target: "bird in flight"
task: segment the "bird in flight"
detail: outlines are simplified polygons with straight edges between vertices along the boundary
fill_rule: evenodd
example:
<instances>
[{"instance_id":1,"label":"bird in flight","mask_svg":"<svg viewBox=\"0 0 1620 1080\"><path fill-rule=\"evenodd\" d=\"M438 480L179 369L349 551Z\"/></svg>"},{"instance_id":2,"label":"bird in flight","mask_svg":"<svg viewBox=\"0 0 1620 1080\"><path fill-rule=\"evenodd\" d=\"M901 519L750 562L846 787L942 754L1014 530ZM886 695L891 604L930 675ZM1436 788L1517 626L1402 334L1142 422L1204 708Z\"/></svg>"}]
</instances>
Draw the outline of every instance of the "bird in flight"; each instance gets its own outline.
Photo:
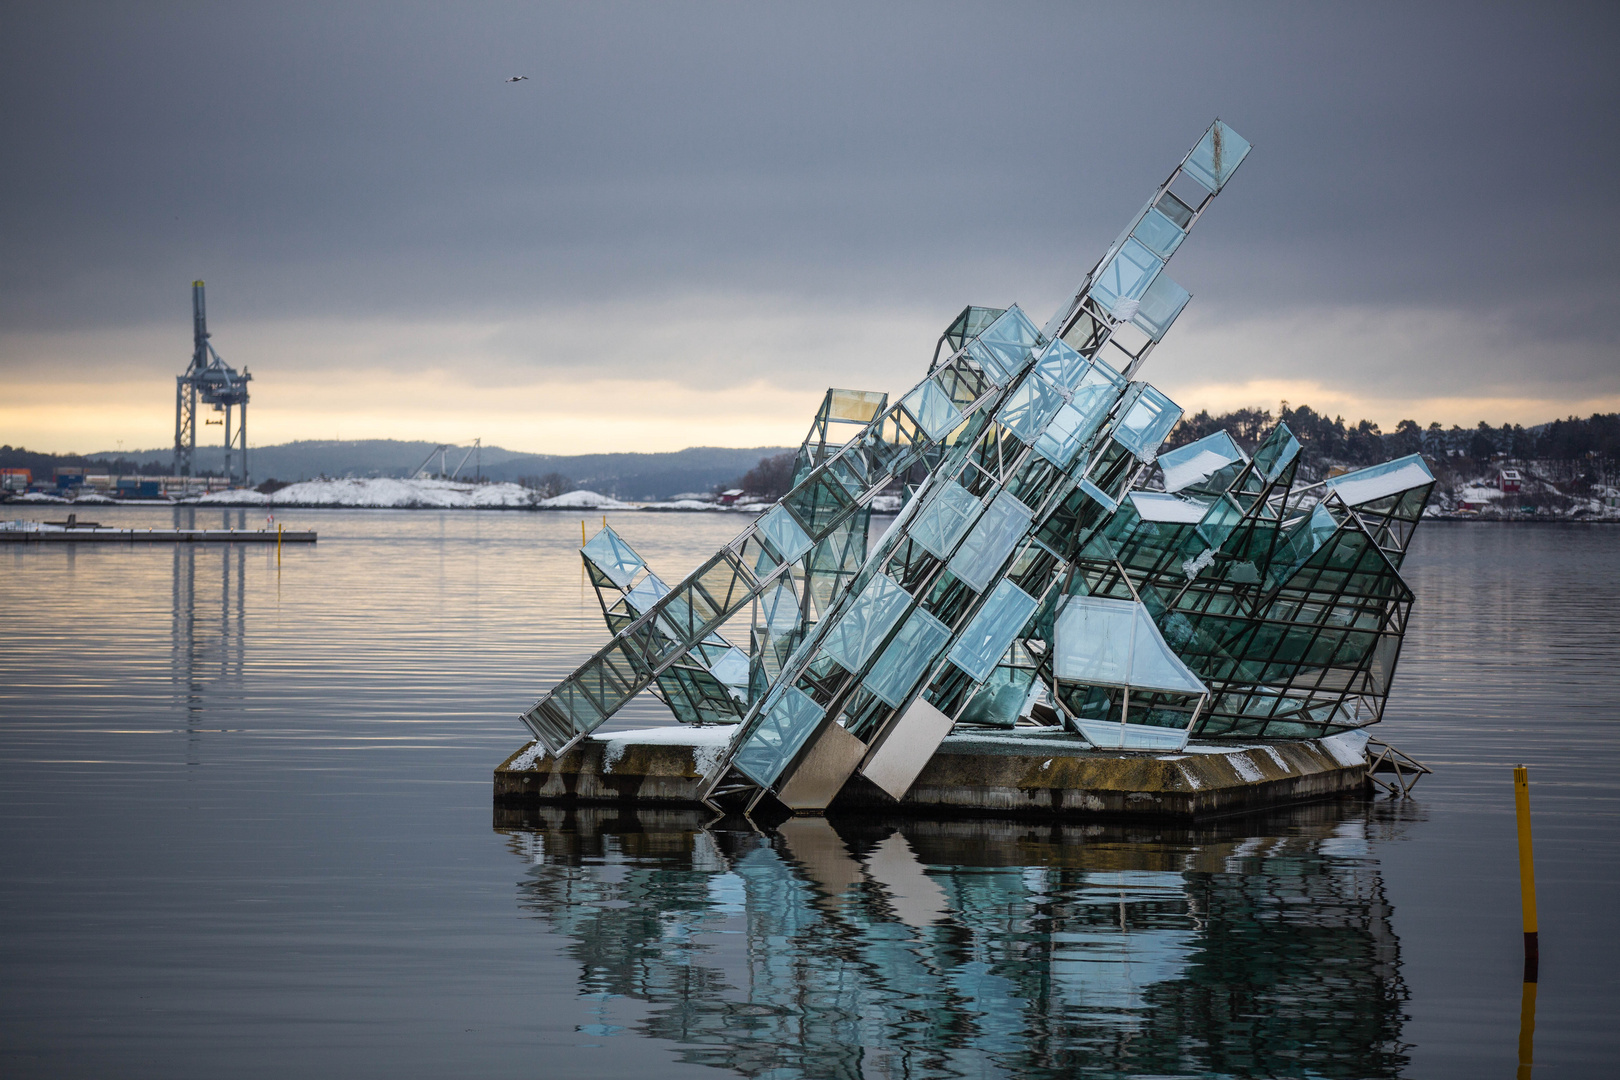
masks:
<instances>
[{"instance_id":1,"label":"bird in flight","mask_svg":"<svg viewBox=\"0 0 1620 1080\"><path fill-rule=\"evenodd\" d=\"M529 76L513 76L503 81L510 83L514 83L520 81L524 81L528 80Z\"/></svg>"}]
</instances>

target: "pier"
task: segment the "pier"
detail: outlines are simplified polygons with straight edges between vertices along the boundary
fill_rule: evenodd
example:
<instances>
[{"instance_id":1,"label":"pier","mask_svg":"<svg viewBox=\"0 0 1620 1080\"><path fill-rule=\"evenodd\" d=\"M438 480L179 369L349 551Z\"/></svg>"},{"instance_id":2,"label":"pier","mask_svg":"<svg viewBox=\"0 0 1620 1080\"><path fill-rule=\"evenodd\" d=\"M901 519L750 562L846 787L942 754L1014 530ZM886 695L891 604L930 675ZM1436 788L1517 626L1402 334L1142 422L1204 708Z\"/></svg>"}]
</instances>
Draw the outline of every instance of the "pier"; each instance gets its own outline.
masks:
<instances>
[{"instance_id":1,"label":"pier","mask_svg":"<svg viewBox=\"0 0 1620 1080\"><path fill-rule=\"evenodd\" d=\"M316 531L281 531L263 530L158 528L138 529L75 525L69 526L0 529L0 542L29 543L126 542L132 543L161 542L198 543L316 543Z\"/></svg>"}]
</instances>

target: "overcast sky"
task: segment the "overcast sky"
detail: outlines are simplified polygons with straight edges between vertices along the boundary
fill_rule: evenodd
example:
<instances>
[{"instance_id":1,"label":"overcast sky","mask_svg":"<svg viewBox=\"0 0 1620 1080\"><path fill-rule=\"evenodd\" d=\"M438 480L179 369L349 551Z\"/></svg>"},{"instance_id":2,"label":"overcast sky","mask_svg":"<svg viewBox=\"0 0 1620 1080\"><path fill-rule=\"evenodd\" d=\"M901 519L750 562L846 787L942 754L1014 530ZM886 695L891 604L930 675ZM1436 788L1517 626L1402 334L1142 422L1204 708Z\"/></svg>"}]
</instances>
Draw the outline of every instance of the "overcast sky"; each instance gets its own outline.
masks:
<instances>
[{"instance_id":1,"label":"overcast sky","mask_svg":"<svg viewBox=\"0 0 1620 1080\"><path fill-rule=\"evenodd\" d=\"M1188 409L1308 403L1353 419L1525 423L1620 408L1619 214L1620 5L865 4L21 4L13 0L0 29L0 443L78 452L172 443L172 379L190 359L189 282L205 278L215 347L254 375L249 433L256 444L299 438L418 437L555 453L797 443L825 386L901 391L922 376L939 332L964 304L1022 305L1041 323L1217 114L1255 147L1171 266L1195 299L1142 373Z\"/></svg>"}]
</instances>

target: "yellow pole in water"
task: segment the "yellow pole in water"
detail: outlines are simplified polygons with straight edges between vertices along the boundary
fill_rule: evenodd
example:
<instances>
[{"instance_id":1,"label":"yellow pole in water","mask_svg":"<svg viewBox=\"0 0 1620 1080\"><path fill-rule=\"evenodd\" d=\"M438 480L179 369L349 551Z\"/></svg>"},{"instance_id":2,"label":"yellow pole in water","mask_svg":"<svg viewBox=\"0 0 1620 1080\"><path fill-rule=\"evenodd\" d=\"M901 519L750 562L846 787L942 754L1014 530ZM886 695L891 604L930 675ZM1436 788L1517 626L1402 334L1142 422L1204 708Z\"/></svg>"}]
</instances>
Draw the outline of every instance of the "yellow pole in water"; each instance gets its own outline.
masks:
<instances>
[{"instance_id":1,"label":"yellow pole in water","mask_svg":"<svg viewBox=\"0 0 1620 1080\"><path fill-rule=\"evenodd\" d=\"M1518 1052L1519 1061L1516 1075L1519 1080L1530 1080L1533 1062L1533 1043L1538 982L1539 948L1527 771L1523 765L1514 768L1514 778L1525 954Z\"/></svg>"},{"instance_id":2,"label":"yellow pole in water","mask_svg":"<svg viewBox=\"0 0 1620 1080\"><path fill-rule=\"evenodd\" d=\"M581 521L581 533L582 541L581 539L582 546L587 542L586 533L586 524L584 518Z\"/></svg>"},{"instance_id":3,"label":"yellow pole in water","mask_svg":"<svg viewBox=\"0 0 1620 1080\"><path fill-rule=\"evenodd\" d=\"M281 523L278 523L277 554L277 562L278 568L281 564L282 531L283 527Z\"/></svg>"},{"instance_id":4,"label":"yellow pole in water","mask_svg":"<svg viewBox=\"0 0 1620 1080\"><path fill-rule=\"evenodd\" d=\"M1527 770L1523 765L1514 768L1514 775L1524 943L1527 967L1539 960L1538 924L1534 877L1533 856ZM1525 981L1534 981L1533 974Z\"/></svg>"}]
</instances>

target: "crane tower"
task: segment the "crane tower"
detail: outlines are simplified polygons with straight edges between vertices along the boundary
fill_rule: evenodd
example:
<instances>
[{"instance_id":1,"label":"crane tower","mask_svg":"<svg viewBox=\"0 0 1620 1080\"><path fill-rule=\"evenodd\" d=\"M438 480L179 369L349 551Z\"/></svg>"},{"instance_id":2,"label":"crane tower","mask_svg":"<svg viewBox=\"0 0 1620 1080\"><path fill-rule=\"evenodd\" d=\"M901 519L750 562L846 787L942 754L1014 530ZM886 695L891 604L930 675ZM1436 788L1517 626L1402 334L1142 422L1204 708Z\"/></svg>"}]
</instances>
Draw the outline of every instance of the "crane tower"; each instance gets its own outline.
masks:
<instances>
[{"instance_id":1,"label":"crane tower","mask_svg":"<svg viewBox=\"0 0 1620 1080\"><path fill-rule=\"evenodd\" d=\"M189 368L177 380L174 471L177 476L191 476L197 442L197 409L199 400L223 416L217 420L204 420L205 424L222 423L224 430L224 475L233 485L239 479L233 465L233 450L239 447L241 452L240 482L246 484L248 477L248 455L246 435L246 416L251 376L246 367L239 373L223 361L210 342L206 322L204 281L193 282L194 349ZM237 423L233 430L232 407L238 408Z\"/></svg>"}]
</instances>

